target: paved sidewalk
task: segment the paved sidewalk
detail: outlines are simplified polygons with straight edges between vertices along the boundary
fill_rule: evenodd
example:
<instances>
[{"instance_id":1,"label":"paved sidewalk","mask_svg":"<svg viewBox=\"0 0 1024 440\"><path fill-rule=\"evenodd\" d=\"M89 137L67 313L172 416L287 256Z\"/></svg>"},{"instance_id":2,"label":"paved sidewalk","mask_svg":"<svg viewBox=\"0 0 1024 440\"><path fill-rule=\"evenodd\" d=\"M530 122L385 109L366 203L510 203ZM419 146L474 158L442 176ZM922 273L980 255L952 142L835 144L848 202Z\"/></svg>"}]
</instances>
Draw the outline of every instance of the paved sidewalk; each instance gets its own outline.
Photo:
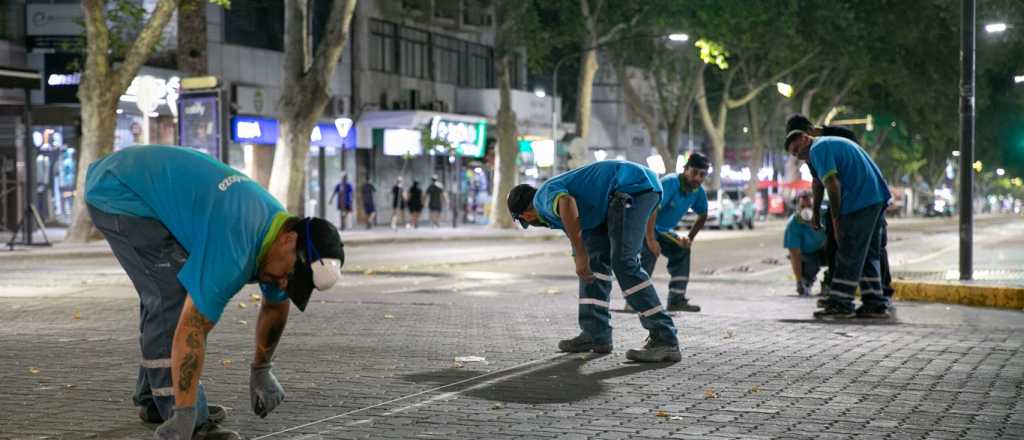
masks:
<instances>
[{"instance_id":1,"label":"paved sidewalk","mask_svg":"<svg viewBox=\"0 0 1024 440\"><path fill-rule=\"evenodd\" d=\"M227 426L255 439L621 439L794 438L817 439L1024 439L1024 323L1019 312L901 302L899 325L825 324L808 319L814 301L789 295L789 283L693 282L690 293L705 309L704 313L677 315L684 359L678 364L638 365L624 361L623 352L642 343L644 333L633 314L613 313L615 351L607 356L557 354L556 340L576 334L576 282L572 276L523 276L503 272L500 264L491 272L347 276L344 286L316 295L305 313L293 313L274 366L288 395L281 407L264 420L250 414L247 384L256 311L249 288L237 296L210 337L204 377L212 401L230 407ZM84 286L79 294L62 298L0 297L0 383L5 384L0 404L0 439L146 439L154 427L139 422L132 411L130 399L137 362L137 303L128 284ZM460 356L481 356L485 362L456 362ZM615 292L612 309L622 308L622 297Z\"/></svg>"},{"instance_id":2,"label":"paved sidewalk","mask_svg":"<svg viewBox=\"0 0 1024 440\"><path fill-rule=\"evenodd\" d=\"M368 230L363 228L340 231L345 246L358 246L385 243L406 243L429 241L475 240L544 240L557 239L564 236L561 231L538 228L523 230L519 228L506 230L490 228L483 225L467 225L456 228L446 227L437 228L425 227L414 229L401 228L396 231L386 227L380 227ZM31 246L16 245L13 251L8 249L6 244L11 234L7 233L0 234L0 263L6 259L37 258L66 258L89 257L107 255L111 253L109 246L106 241L102 239L83 244L62 243L66 229L62 228L47 228L47 234L52 246ZM43 243L43 236L37 232L33 239L34 243Z\"/></svg>"}]
</instances>

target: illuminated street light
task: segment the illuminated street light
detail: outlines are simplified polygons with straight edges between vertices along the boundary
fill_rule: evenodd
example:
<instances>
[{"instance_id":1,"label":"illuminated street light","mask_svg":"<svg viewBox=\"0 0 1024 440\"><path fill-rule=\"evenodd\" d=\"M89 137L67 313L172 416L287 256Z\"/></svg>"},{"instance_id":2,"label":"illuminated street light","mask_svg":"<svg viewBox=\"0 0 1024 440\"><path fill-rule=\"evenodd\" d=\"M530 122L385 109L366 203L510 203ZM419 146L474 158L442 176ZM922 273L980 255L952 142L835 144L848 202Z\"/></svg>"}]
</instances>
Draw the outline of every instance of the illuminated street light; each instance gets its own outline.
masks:
<instances>
[{"instance_id":1,"label":"illuminated street light","mask_svg":"<svg viewBox=\"0 0 1024 440\"><path fill-rule=\"evenodd\" d=\"M958 150L953 150L952 152L952 156L955 157L959 157L960 155L960 151Z\"/></svg>"},{"instance_id":2,"label":"illuminated street light","mask_svg":"<svg viewBox=\"0 0 1024 440\"><path fill-rule=\"evenodd\" d=\"M689 40L689 36L687 34L683 33L674 33L668 35L668 39L671 41L676 42L684 42Z\"/></svg>"},{"instance_id":3,"label":"illuminated street light","mask_svg":"<svg viewBox=\"0 0 1024 440\"><path fill-rule=\"evenodd\" d=\"M980 173L983 169L983 165L981 161L979 160L974 162L973 167L975 170L976 171Z\"/></svg>"},{"instance_id":4,"label":"illuminated street light","mask_svg":"<svg viewBox=\"0 0 1024 440\"><path fill-rule=\"evenodd\" d=\"M998 33L1006 31L1008 27L1007 23L993 23L985 25L985 31L988 33Z\"/></svg>"},{"instance_id":5,"label":"illuminated street light","mask_svg":"<svg viewBox=\"0 0 1024 440\"><path fill-rule=\"evenodd\" d=\"M1014 77L1014 83L1024 83L1024 75L1017 75L1015 76Z\"/></svg>"},{"instance_id":6,"label":"illuminated street light","mask_svg":"<svg viewBox=\"0 0 1024 440\"><path fill-rule=\"evenodd\" d=\"M534 90L534 94L539 98L544 98L546 97L546 93L544 89L538 88Z\"/></svg>"},{"instance_id":7,"label":"illuminated street light","mask_svg":"<svg viewBox=\"0 0 1024 440\"><path fill-rule=\"evenodd\" d=\"M793 87L789 84L781 82L776 83L778 93L787 98L792 97L794 92Z\"/></svg>"},{"instance_id":8,"label":"illuminated street light","mask_svg":"<svg viewBox=\"0 0 1024 440\"><path fill-rule=\"evenodd\" d=\"M1003 176L1005 174L1005 170L1002 168L997 168L996 170L996 174L999 176Z\"/></svg>"}]
</instances>

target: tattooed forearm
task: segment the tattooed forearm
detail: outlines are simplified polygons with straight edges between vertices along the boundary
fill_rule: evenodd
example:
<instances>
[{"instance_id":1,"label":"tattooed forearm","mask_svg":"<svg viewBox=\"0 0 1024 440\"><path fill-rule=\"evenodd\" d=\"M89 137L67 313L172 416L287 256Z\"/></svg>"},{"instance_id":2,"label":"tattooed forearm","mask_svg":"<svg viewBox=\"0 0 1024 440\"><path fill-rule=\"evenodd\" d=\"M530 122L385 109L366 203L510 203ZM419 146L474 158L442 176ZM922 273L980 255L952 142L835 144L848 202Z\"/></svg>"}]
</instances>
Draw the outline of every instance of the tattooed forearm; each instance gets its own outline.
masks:
<instances>
[{"instance_id":1,"label":"tattooed forearm","mask_svg":"<svg viewBox=\"0 0 1024 440\"><path fill-rule=\"evenodd\" d=\"M265 302L261 305L260 313L257 324L256 337L256 347L253 362L256 365L261 365L270 362L273 358L274 353L286 326L288 313L290 307L288 303L272 304Z\"/></svg>"},{"instance_id":2,"label":"tattooed forearm","mask_svg":"<svg viewBox=\"0 0 1024 440\"><path fill-rule=\"evenodd\" d=\"M195 307L190 297L187 297L180 316L175 331L171 353L171 369L173 385L175 390L175 405L181 407L192 406L196 403L198 385L201 377L205 356L206 336L213 326Z\"/></svg>"},{"instance_id":3,"label":"tattooed forearm","mask_svg":"<svg viewBox=\"0 0 1024 440\"><path fill-rule=\"evenodd\" d=\"M183 363L180 368L181 368L178 386L178 390L185 392L191 390L194 379L199 375L199 358L194 352L190 352L185 355Z\"/></svg>"}]
</instances>

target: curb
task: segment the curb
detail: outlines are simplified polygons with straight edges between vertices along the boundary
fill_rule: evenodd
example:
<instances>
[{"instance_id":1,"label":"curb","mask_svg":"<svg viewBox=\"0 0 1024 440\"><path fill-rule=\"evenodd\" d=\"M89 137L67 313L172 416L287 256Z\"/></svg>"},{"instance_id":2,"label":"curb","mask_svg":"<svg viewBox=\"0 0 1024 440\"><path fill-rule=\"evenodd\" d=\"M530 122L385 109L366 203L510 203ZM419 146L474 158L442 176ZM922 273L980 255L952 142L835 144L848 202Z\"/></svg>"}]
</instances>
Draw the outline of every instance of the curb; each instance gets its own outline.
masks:
<instances>
[{"instance_id":1,"label":"curb","mask_svg":"<svg viewBox=\"0 0 1024 440\"><path fill-rule=\"evenodd\" d=\"M972 306L979 306L1020 310L1024 309L1024 287L982 285L953 282L921 282L899 281L893 280L892 285L895 291L894 298L901 300L934 302Z\"/></svg>"},{"instance_id":2,"label":"curb","mask_svg":"<svg viewBox=\"0 0 1024 440\"><path fill-rule=\"evenodd\" d=\"M462 240L467 241L514 240L528 240L547 241L559 239L562 235L536 233L538 234L506 235L502 234L486 235L470 235L412 236L378 237L368 238L351 238L347 240L342 236L342 241L346 247L356 247L379 244L409 243ZM97 245L69 249L51 248L35 250L29 250L19 249L14 251L0 250L0 262L11 260L67 259L82 258L92 258L113 255L108 245Z\"/></svg>"}]
</instances>

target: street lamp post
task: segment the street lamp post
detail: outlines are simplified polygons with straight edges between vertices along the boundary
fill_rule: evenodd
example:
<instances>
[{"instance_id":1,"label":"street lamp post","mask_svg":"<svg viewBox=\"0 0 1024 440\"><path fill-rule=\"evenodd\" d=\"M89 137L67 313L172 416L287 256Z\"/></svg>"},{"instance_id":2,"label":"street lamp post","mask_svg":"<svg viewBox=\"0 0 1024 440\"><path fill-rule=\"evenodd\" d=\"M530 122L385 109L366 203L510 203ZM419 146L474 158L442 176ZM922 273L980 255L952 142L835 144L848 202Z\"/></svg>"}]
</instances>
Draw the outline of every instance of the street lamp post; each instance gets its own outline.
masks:
<instances>
[{"instance_id":1,"label":"street lamp post","mask_svg":"<svg viewBox=\"0 0 1024 440\"><path fill-rule=\"evenodd\" d=\"M975 0L961 0L962 12L961 37L960 117L961 132L960 137L960 178L959 199L960 203L959 218L959 271L961 280L971 280L973 276L973 216L974 146L975 124L975 15L976 9Z\"/></svg>"}]
</instances>

